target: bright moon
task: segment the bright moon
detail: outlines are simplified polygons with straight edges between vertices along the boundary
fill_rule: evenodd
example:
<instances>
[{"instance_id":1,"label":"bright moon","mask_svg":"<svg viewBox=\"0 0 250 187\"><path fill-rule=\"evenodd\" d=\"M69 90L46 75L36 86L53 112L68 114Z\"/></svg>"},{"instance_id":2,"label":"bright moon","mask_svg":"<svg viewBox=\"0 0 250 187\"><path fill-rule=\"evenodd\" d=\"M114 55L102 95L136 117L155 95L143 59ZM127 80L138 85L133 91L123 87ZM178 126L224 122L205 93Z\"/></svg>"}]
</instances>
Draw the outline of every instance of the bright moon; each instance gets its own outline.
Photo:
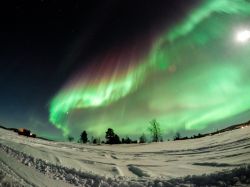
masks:
<instances>
[{"instance_id":1,"label":"bright moon","mask_svg":"<svg viewBox=\"0 0 250 187\"><path fill-rule=\"evenodd\" d=\"M243 42L241 43L247 42L250 38L250 30L241 30L243 31L239 31L236 36L236 40L239 42Z\"/></svg>"}]
</instances>

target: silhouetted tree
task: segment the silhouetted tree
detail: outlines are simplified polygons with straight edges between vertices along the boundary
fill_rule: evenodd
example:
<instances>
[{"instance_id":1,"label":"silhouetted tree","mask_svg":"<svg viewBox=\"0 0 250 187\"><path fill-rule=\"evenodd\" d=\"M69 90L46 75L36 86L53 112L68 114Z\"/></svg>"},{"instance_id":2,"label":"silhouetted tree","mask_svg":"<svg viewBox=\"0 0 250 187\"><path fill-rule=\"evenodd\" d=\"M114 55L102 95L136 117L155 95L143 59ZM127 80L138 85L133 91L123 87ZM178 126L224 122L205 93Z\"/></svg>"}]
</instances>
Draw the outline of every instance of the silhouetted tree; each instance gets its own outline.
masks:
<instances>
[{"instance_id":1,"label":"silhouetted tree","mask_svg":"<svg viewBox=\"0 0 250 187\"><path fill-rule=\"evenodd\" d=\"M133 142L133 140L132 140L128 137L127 136L126 141L128 144L129 144Z\"/></svg>"},{"instance_id":2,"label":"silhouetted tree","mask_svg":"<svg viewBox=\"0 0 250 187\"><path fill-rule=\"evenodd\" d=\"M125 144L129 144L133 142L128 136L126 138L122 138L122 142L121 143Z\"/></svg>"},{"instance_id":3,"label":"silhouetted tree","mask_svg":"<svg viewBox=\"0 0 250 187\"><path fill-rule=\"evenodd\" d=\"M88 141L87 132L85 130L81 133L80 140L82 143L87 143Z\"/></svg>"},{"instance_id":4,"label":"silhouetted tree","mask_svg":"<svg viewBox=\"0 0 250 187\"><path fill-rule=\"evenodd\" d=\"M179 132L176 132L175 137L174 135L174 140L180 140L181 136Z\"/></svg>"},{"instance_id":5,"label":"silhouetted tree","mask_svg":"<svg viewBox=\"0 0 250 187\"><path fill-rule=\"evenodd\" d=\"M138 143L138 141L136 140L131 140L132 145L133 144Z\"/></svg>"},{"instance_id":6,"label":"silhouetted tree","mask_svg":"<svg viewBox=\"0 0 250 187\"><path fill-rule=\"evenodd\" d=\"M69 135L68 138L69 143L70 142L74 141L74 137L73 137Z\"/></svg>"},{"instance_id":7,"label":"silhouetted tree","mask_svg":"<svg viewBox=\"0 0 250 187\"><path fill-rule=\"evenodd\" d=\"M125 140L126 139L122 138L121 143L124 144L125 144Z\"/></svg>"},{"instance_id":8,"label":"silhouetted tree","mask_svg":"<svg viewBox=\"0 0 250 187\"><path fill-rule=\"evenodd\" d=\"M107 129L109 130L107 130L105 138L106 138L106 143L109 144L117 144L121 143L120 139L118 135L114 133L113 129L109 128Z\"/></svg>"},{"instance_id":9,"label":"silhouetted tree","mask_svg":"<svg viewBox=\"0 0 250 187\"><path fill-rule=\"evenodd\" d=\"M116 133L114 139L114 144L120 144L121 142L119 137Z\"/></svg>"},{"instance_id":10,"label":"silhouetted tree","mask_svg":"<svg viewBox=\"0 0 250 187\"><path fill-rule=\"evenodd\" d=\"M140 136L139 141L139 143L146 143L147 139L146 141L146 137L144 133Z\"/></svg>"},{"instance_id":11,"label":"silhouetted tree","mask_svg":"<svg viewBox=\"0 0 250 187\"><path fill-rule=\"evenodd\" d=\"M91 143L100 145L101 143L101 142L100 138L96 138L92 136L91 139Z\"/></svg>"},{"instance_id":12,"label":"silhouetted tree","mask_svg":"<svg viewBox=\"0 0 250 187\"><path fill-rule=\"evenodd\" d=\"M109 130L107 130L105 138L106 138L106 143L109 144L113 144L114 142L115 133L114 133L113 129L109 128L107 129Z\"/></svg>"},{"instance_id":13,"label":"silhouetted tree","mask_svg":"<svg viewBox=\"0 0 250 187\"><path fill-rule=\"evenodd\" d=\"M152 142L159 142L161 138L161 132L159 123L155 120L157 119L152 119L154 120L150 121L150 125L148 129L151 134L152 138Z\"/></svg>"}]
</instances>

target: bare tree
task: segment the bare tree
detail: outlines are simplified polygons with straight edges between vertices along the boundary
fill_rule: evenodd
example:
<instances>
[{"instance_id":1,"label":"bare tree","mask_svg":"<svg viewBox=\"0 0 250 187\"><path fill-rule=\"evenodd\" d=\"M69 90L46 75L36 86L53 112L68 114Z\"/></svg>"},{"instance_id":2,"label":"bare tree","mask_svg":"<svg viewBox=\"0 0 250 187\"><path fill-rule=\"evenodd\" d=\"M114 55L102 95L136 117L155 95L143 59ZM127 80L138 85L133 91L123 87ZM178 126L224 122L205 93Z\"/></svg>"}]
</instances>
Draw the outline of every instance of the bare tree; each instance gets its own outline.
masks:
<instances>
[{"instance_id":1,"label":"bare tree","mask_svg":"<svg viewBox=\"0 0 250 187\"><path fill-rule=\"evenodd\" d=\"M155 120L157 119L152 119L154 120L150 121L150 125L148 129L151 134L152 138L152 142L159 142L161 139L161 133L160 124Z\"/></svg>"}]
</instances>

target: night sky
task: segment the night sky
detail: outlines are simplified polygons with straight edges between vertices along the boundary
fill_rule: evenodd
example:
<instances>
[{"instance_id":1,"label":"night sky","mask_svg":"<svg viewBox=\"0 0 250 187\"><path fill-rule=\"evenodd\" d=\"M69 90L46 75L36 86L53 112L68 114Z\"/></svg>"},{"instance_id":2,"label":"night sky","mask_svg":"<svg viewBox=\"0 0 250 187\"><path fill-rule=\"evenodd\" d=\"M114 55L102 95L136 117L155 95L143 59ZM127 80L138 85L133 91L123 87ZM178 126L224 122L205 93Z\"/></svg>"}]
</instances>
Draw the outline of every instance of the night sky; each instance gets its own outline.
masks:
<instances>
[{"instance_id":1,"label":"night sky","mask_svg":"<svg viewBox=\"0 0 250 187\"><path fill-rule=\"evenodd\" d=\"M113 128L119 135L137 137L143 133L147 133L147 128L151 119L156 118L160 124L165 138L171 136L178 131L185 135L201 132L205 132L250 119L250 85L249 40L248 36L250 12L250 3L246 0L211 0L197 1L193 0L125 1L72 1L35 0L33 1L12 1L1 6L0 62L0 121L2 125L9 127L25 127L42 136L54 139L63 139L64 136L71 135L78 137L82 130L87 130L91 135L103 137L105 130L109 127Z\"/></svg>"}]
</instances>

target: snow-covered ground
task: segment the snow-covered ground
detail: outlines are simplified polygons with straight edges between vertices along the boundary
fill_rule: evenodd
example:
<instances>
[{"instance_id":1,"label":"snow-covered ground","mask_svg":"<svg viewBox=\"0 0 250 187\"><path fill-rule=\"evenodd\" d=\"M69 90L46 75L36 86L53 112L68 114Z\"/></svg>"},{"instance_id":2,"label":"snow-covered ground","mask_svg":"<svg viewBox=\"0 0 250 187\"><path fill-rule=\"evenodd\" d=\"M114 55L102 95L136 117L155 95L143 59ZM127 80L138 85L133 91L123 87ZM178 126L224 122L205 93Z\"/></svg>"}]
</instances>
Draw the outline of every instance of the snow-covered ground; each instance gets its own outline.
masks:
<instances>
[{"instance_id":1,"label":"snow-covered ground","mask_svg":"<svg viewBox=\"0 0 250 187\"><path fill-rule=\"evenodd\" d=\"M231 185L246 186L250 185L250 127L244 128L198 139L194 139L178 141L171 141L159 143L144 144L116 145L87 145L74 143L56 142L52 142L20 136L11 131L0 129L0 181L6 181L12 178L14 180L13 185L28 186L103 186L191 186L200 186L207 184L217 186L227 186Z\"/></svg>"}]
</instances>

